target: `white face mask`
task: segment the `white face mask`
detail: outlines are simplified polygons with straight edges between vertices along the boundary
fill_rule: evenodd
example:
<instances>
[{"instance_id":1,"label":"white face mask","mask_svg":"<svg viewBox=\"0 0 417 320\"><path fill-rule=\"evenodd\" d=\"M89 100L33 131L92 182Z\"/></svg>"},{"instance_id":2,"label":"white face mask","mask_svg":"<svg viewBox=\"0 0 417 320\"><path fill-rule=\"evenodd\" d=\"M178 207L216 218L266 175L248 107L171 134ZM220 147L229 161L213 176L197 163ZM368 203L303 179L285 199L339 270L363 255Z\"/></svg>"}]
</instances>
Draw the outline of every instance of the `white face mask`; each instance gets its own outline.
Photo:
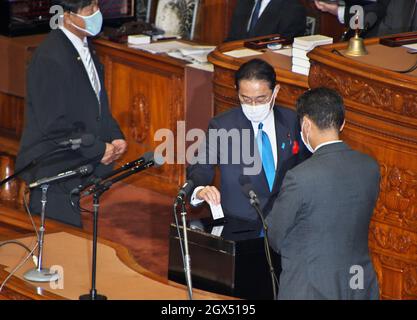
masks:
<instances>
[{"instance_id":1,"label":"white face mask","mask_svg":"<svg viewBox=\"0 0 417 320\"><path fill-rule=\"evenodd\" d=\"M81 31L85 32L91 36L95 36L99 34L101 30L103 22L103 18L102 14L100 10L97 10L96 12L89 16L84 16L73 13L75 15L83 19L85 23L85 29L82 28L73 23L72 24L74 27Z\"/></svg>"},{"instance_id":2,"label":"white face mask","mask_svg":"<svg viewBox=\"0 0 417 320\"><path fill-rule=\"evenodd\" d=\"M272 109L273 108L276 95L276 89L274 89L274 91L270 101L266 103L253 106L248 104L241 103L242 110L248 120L252 122L256 122L256 123L264 121L268 116Z\"/></svg>"},{"instance_id":3,"label":"white face mask","mask_svg":"<svg viewBox=\"0 0 417 320\"><path fill-rule=\"evenodd\" d=\"M303 122L300 134L301 136L301 138L304 144L311 153L315 153L313 152L315 151L310 144L309 139L309 138L308 134L305 140L303 134L303 128L305 123L303 120Z\"/></svg>"}]
</instances>

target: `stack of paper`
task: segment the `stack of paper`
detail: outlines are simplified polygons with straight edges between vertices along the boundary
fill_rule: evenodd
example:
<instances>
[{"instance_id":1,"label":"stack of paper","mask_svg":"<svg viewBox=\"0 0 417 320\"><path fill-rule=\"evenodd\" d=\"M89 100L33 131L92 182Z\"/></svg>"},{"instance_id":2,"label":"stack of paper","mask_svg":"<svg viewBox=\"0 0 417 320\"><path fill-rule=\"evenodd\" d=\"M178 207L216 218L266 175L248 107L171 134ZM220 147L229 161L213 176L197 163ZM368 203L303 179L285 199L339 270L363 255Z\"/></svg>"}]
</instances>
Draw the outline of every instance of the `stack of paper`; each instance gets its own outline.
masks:
<instances>
[{"instance_id":1,"label":"stack of paper","mask_svg":"<svg viewBox=\"0 0 417 320\"><path fill-rule=\"evenodd\" d=\"M298 73L305 75L309 75L310 66L310 62L308 56L307 58L307 53L314 49L316 47L322 45L329 44L333 43L333 38L320 35L311 35L313 36L296 37L294 40L292 54L293 57L292 62L292 71Z\"/></svg>"},{"instance_id":2,"label":"stack of paper","mask_svg":"<svg viewBox=\"0 0 417 320\"><path fill-rule=\"evenodd\" d=\"M129 35L128 38L128 43L132 45L134 45L149 44L151 41L151 37L146 35L139 34L137 35Z\"/></svg>"}]
</instances>

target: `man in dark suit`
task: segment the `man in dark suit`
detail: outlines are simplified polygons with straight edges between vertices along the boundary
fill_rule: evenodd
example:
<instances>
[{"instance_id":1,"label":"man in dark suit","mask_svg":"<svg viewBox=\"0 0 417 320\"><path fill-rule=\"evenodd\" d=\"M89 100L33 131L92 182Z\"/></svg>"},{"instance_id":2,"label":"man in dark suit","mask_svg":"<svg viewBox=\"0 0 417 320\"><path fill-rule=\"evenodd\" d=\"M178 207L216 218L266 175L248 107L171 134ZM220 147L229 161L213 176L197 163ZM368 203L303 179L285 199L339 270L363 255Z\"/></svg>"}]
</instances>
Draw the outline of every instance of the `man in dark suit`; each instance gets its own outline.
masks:
<instances>
[{"instance_id":1,"label":"man in dark suit","mask_svg":"<svg viewBox=\"0 0 417 320\"><path fill-rule=\"evenodd\" d=\"M335 3L326 3L321 1L315 0L316 6L322 11L331 13L338 16L339 21L349 27L349 22L353 16L350 12L351 7L358 4L363 6L365 17L364 25L365 29L361 36L364 37L372 37L390 35L398 33L413 31L417 30L417 0L383 0L369 1L347 0L345 6L340 6Z\"/></svg>"},{"instance_id":2,"label":"man in dark suit","mask_svg":"<svg viewBox=\"0 0 417 320\"><path fill-rule=\"evenodd\" d=\"M226 41L230 41L242 39L273 34L280 34L286 37L291 38L304 35L306 30L306 12L304 6L297 0L238 0L232 19L230 31Z\"/></svg>"},{"instance_id":3,"label":"man in dark suit","mask_svg":"<svg viewBox=\"0 0 417 320\"><path fill-rule=\"evenodd\" d=\"M189 179L193 180L196 186L192 196L191 204L197 205L205 201L212 205L217 205L221 203L225 216L232 216L248 220L256 221L258 216L241 190L239 179L240 175L247 175L257 190L264 214L268 213L279 190L286 171L302 161L309 154L301 144L299 122L297 116L292 110L279 106L275 106L275 99L281 87L276 83L276 75L273 67L261 59L253 59L240 67L235 76L235 81L241 106L233 109L217 116L210 121L209 128L200 163L192 165L187 168L187 175ZM220 191L212 185L214 177L216 164L220 170L221 180ZM254 159L247 159L249 154L254 155ZM230 139L227 134L237 134Z\"/></svg>"},{"instance_id":4,"label":"man in dark suit","mask_svg":"<svg viewBox=\"0 0 417 320\"><path fill-rule=\"evenodd\" d=\"M22 175L23 179L28 182L60 173L91 162L94 166L94 175L100 175L111 170L111 163L122 155L126 150L127 145L120 129L110 112L104 82L104 70L86 37L98 34L101 28L102 18L96 0L62 0L57 2L64 8L63 24L59 29L53 30L35 52L28 70L26 120L16 165L17 169L24 167L40 156L58 148L58 143L71 138L77 138L91 135L93 139L75 151L61 152L50 157ZM49 185L47 196L46 216L76 226L81 226L80 212L71 206L69 192L83 181L79 178L73 178ZM41 189L31 189L30 204L31 211L38 214L41 210Z\"/></svg>"},{"instance_id":5,"label":"man in dark suit","mask_svg":"<svg viewBox=\"0 0 417 320\"><path fill-rule=\"evenodd\" d=\"M269 228L268 236L272 248L281 254L282 271L280 277L279 299L377 299L379 295L377 279L369 254L368 241L368 231L371 218L379 192L380 175L378 163L369 156L353 150L339 139L339 133L344 127L344 109L342 97L335 91L325 88L318 88L305 93L297 102L297 111L302 123L302 136L308 149L314 152L311 158L287 172L279 195L266 221Z\"/></svg>"}]
</instances>

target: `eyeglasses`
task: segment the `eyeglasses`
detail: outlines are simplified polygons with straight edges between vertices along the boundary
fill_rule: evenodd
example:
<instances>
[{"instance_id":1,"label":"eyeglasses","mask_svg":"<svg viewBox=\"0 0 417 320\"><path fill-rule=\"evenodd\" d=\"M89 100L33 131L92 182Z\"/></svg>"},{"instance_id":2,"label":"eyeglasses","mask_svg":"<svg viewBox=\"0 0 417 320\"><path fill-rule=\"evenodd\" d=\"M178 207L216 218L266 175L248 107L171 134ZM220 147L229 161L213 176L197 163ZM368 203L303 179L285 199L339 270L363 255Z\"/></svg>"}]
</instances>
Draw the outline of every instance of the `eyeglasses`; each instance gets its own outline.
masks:
<instances>
[{"instance_id":1,"label":"eyeglasses","mask_svg":"<svg viewBox=\"0 0 417 320\"><path fill-rule=\"evenodd\" d=\"M271 102L272 96L273 95L261 96L260 96L252 98L238 94L238 96L241 102L245 103L243 104L254 105L264 104L270 102Z\"/></svg>"}]
</instances>

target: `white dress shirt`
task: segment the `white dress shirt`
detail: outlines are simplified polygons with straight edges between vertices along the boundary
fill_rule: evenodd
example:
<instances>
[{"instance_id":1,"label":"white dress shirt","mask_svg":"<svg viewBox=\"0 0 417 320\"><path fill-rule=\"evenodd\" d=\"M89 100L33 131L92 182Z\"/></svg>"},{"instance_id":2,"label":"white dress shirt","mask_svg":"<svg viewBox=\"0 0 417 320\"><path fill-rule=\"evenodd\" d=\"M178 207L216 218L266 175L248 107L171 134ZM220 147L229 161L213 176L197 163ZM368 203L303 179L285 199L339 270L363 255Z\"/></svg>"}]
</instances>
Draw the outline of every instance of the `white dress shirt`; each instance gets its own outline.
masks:
<instances>
[{"instance_id":1,"label":"white dress shirt","mask_svg":"<svg viewBox=\"0 0 417 320\"><path fill-rule=\"evenodd\" d=\"M275 120L274 111L272 110L267 117L263 122L263 131L268 135L271 145L273 154L274 162L275 169L277 169L278 155L278 150L276 134L275 125ZM190 204L196 206L203 202L205 200L199 200L196 196L199 191L205 187L200 185L199 187L195 188L192 194ZM251 122L254 131L255 143L258 131L259 122ZM256 146L257 148L257 143Z\"/></svg>"},{"instance_id":2,"label":"white dress shirt","mask_svg":"<svg viewBox=\"0 0 417 320\"><path fill-rule=\"evenodd\" d=\"M261 16L265 9L271 1L272 0L263 0L261 5L259 13L258 18ZM257 1L261 1L260 0L256 0L256 2L254 2L254 5L251 14L251 18L249 20L247 28L247 31L249 31L252 19L252 18L256 4Z\"/></svg>"},{"instance_id":3,"label":"white dress shirt","mask_svg":"<svg viewBox=\"0 0 417 320\"><path fill-rule=\"evenodd\" d=\"M85 50L85 46L89 47L88 46L87 39L85 36L83 40L81 39L63 26L60 28L67 37L71 42L77 51L81 59L82 60L87 73L88 75L87 65L88 63L86 54ZM95 67L96 66L94 66L96 77L96 79L99 79L97 71ZM94 86L93 81L91 77L89 77L92 86L94 90ZM100 80L99 82L98 80L99 90L98 90L100 93L101 87Z\"/></svg>"}]
</instances>

